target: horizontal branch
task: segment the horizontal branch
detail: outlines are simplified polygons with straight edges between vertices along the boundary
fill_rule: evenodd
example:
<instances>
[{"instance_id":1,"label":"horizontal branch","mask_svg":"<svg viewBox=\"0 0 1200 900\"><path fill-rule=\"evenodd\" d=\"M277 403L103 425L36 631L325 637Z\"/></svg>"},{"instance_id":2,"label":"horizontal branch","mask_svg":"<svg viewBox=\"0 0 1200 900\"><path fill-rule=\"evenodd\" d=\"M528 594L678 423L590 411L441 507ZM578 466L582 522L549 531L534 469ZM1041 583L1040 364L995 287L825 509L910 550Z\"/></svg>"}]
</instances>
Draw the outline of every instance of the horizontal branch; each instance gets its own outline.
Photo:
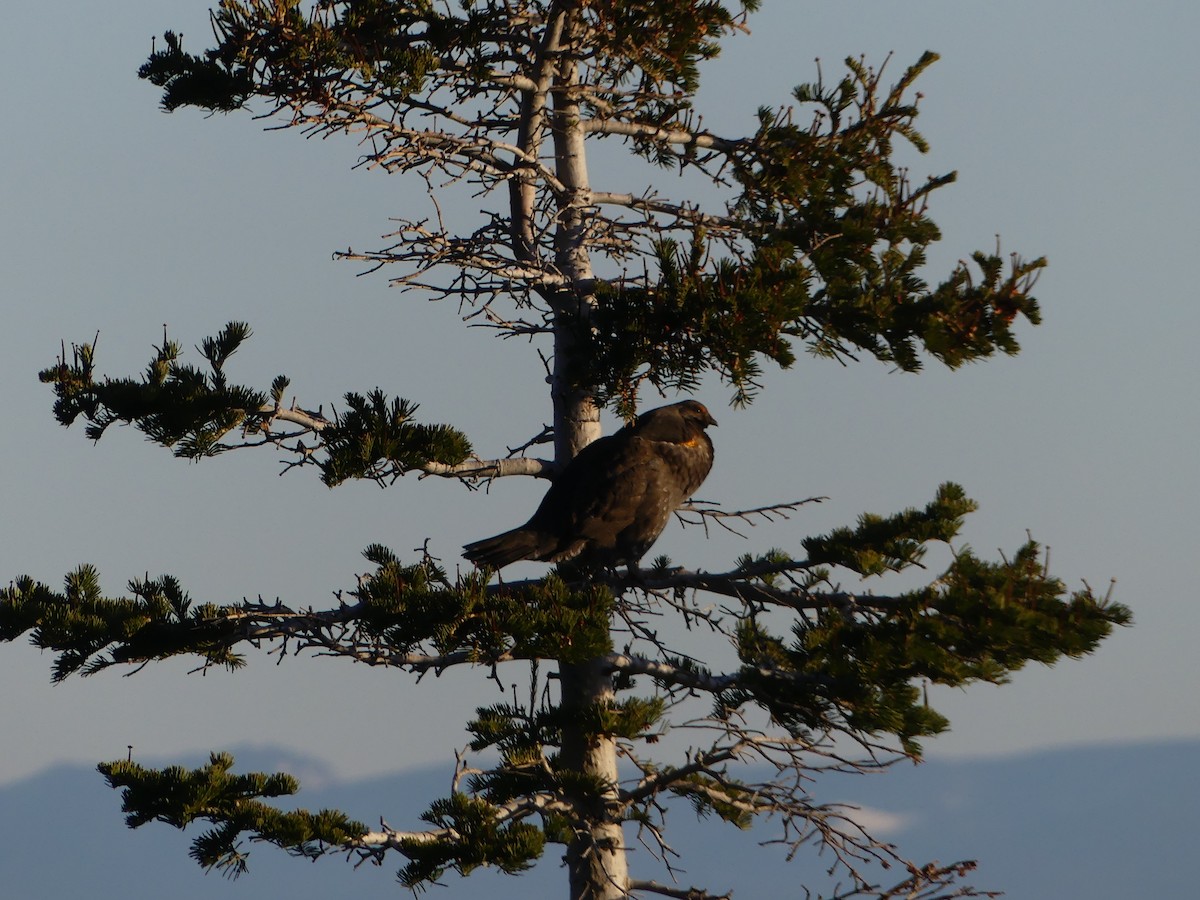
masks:
<instances>
[{"instance_id":1,"label":"horizontal branch","mask_svg":"<svg viewBox=\"0 0 1200 900\"><path fill-rule=\"evenodd\" d=\"M547 265L543 267L517 261L502 255L497 248L497 235L489 226L465 237L452 235L443 229L426 227L426 222L400 220L400 227L386 237L393 240L393 244L381 250L360 252L351 250L335 253L337 259L372 263L377 267L383 264L408 263L416 268L412 274L392 279L396 284L411 284L434 268L445 266L468 272L477 272L502 282L516 282L530 287L561 288L570 284L567 278ZM456 293L448 284L445 293Z\"/></svg>"},{"instance_id":2,"label":"horizontal branch","mask_svg":"<svg viewBox=\"0 0 1200 900\"><path fill-rule=\"evenodd\" d=\"M264 404L258 412L269 414L270 418L265 425L277 420L299 425L313 432L318 432L326 427L330 426L332 422L319 413L304 410L294 406L287 408L273 404Z\"/></svg>"},{"instance_id":3,"label":"horizontal branch","mask_svg":"<svg viewBox=\"0 0 1200 900\"><path fill-rule=\"evenodd\" d=\"M839 591L818 591L797 587L789 589L778 588L757 579L811 570L814 564L799 560L757 562L721 574L675 568L661 574L642 570L633 575L623 574L604 581L612 587L641 589L651 592L681 589L703 591L736 598L745 602L762 602L797 610L852 609L876 611L893 609L903 601L897 596L862 594Z\"/></svg>"},{"instance_id":4,"label":"horizontal branch","mask_svg":"<svg viewBox=\"0 0 1200 900\"><path fill-rule=\"evenodd\" d=\"M472 479L496 478L518 475L549 478L555 467L550 460L527 457L511 457L492 459L472 459L453 465L430 461L424 463L416 468L427 475L451 478ZM262 427L269 434L271 421L282 421L298 425L316 434L333 425L332 421L320 414L293 406L288 408L272 404L264 404L258 411L270 416Z\"/></svg>"},{"instance_id":5,"label":"horizontal branch","mask_svg":"<svg viewBox=\"0 0 1200 900\"><path fill-rule=\"evenodd\" d=\"M381 820L380 831L366 833L345 844L345 848L366 850L373 853L390 849L404 852L404 844L429 844L439 842L459 842L467 839L454 828L433 829L417 832L404 832L395 830ZM535 793L507 803L493 806L495 824L503 824L521 820L532 815L552 813L566 813L571 811L570 804L550 794Z\"/></svg>"},{"instance_id":6,"label":"horizontal branch","mask_svg":"<svg viewBox=\"0 0 1200 900\"><path fill-rule=\"evenodd\" d=\"M322 655L349 658L368 665L402 668L418 674L431 670L439 673L453 666L466 664L473 665L483 664L492 665L524 658L507 652L488 659L482 659L473 651L463 650L437 655L414 653L385 652L360 649L351 646L314 640L303 644L307 648L320 648L326 651Z\"/></svg>"},{"instance_id":7,"label":"horizontal branch","mask_svg":"<svg viewBox=\"0 0 1200 900\"><path fill-rule=\"evenodd\" d=\"M768 813L778 813L789 816L807 817L816 812L824 812L799 803L789 798L785 801L756 792L727 790L715 784L704 782L682 781L671 785L672 790L678 794L698 797L728 807L755 817Z\"/></svg>"},{"instance_id":8,"label":"horizontal branch","mask_svg":"<svg viewBox=\"0 0 1200 900\"><path fill-rule=\"evenodd\" d=\"M450 465L433 462L424 463L420 468L426 475L472 479L481 478L493 478L520 475L544 478L549 478L556 467L551 461L539 458L521 457L484 460L471 460L455 465Z\"/></svg>"},{"instance_id":9,"label":"horizontal branch","mask_svg":"<svg viewBox=\"0 0 1200 900\"><path fill-rule=\"evenodd\" d=\"M448 74L455 74L461 77L464 84L477 87L485 81L507 90L516 90L528 92L535 92L539 90L538 82L517 72L508 72L497 69L489 69L481 79L477 69L459 65L458 61L451 57L442 57L438 67Z\"/></svg>"},{"instance_id":10,"label":"horizontal branch","mask_svg":"<svg viewBox=\"0 0 1200 900\"><path fill-rule=\"evenodd\" d=\"M689 888L679 888L661 884L653 881L635 880L630 883L631 891L645 891L680 900L731 900L732 893L713 894L702 889L693 887Z\"/></svg>"},{"instance_id":11,"label":"horizontal branch","mask_svg":"<svg viewBox=\"0 0 1200 900\"><path fill-rule=\"evenodd\" d=\"M745 534L728 524L729 520L739 520L754 528L760 522L773 523L780 520L789 520L791 515L806 505L823 502L829 498L821 496L815 496L801 500L767 505L747 509L726 511L716 508L720 505L706 501L691 500L675 511L676 518L683 526L700 525L704 527L706 538L709 534L708 523L710 519L726 531L744 538Z\"/></svg>"},{"instance_id":12,"label":"horizontal branch","mask_svg":"<svg viewBox=\"0 0 1200 900\"><path fill-rule=\"evenodd\" d=\"M782 680L792 685L825 685L831 683L828 677L813 675L803 675L763 666L756 667L746 666L737 672L715 675L657 660L626 654L613 654L605 657L605 665L613 672L620 672L629 676L645 675L662 684L716 694L736 687L749 678Z\"/></svg>"},{"instance_id":13,"label":"horizontal branch","mask_svg":"<svg viewBox=\"0 0 1200 900\"><path fill-rule=\"evenodd\" d=\"M438 654L431 654L414 651L392 651L368 645L372 642L355 640L332 632L339 627L349 628L362 617L361 603L333 610L296 612L284 607L251 607L229 610L223 617L225 621L235 623L238 628L225 639L230 645L243 641L295 640L299 649L317 649L323 655L346 658L369 665L399 668L418 674L429 671L440 672L457 665L493 665L525 658L508 652L482 659L475 650L465 649Z\"/></svg>"},{"instance_id":14,"label":"horizontal branch","mask_svg":"<svg viewBox=\"0 0 1200 900\"><path fill-rule=\"evenodd\" d=\"M597 205L609 205L620 206L644 212L671 216L685 221L691 224L699 224L711 229L730 229L739 230L744 228L744 224L729 216L719 216L706 213L685 203L677 203L666 201L643 195L598 191L592 191L592 201Z\"/></svg>"},{"instance_id":15,"label":"horizontal branch","mask_svg":"<svg viewBox=\"0 0 1200 900\"><path fill-rule=\"evenodd\" d=\"M449 828L418 832L404 832L394 830L381 821L381 830L364 834L346 844L346 849L360 849L369 850L373 853L383 850L396 850L402 852L403 844L428 844L443 841L459 841L462 837L456 830Z\"/></svg>"},{"instance_id":16,"label":"horizontal branch","mask_svg":"<svg viewBox=\"0 0 1200 900\"><path fill-rule=\"evenodd\" d=\"M694 132L678 128L663 128L656 125L602 118L585 119L582 125L585 132L609 135L625 136L650 140L660 143L671 144L709 149L728 155L733 153L742 146L742 142L724 139L707 132Z\"/></svg>"}]
</instances>

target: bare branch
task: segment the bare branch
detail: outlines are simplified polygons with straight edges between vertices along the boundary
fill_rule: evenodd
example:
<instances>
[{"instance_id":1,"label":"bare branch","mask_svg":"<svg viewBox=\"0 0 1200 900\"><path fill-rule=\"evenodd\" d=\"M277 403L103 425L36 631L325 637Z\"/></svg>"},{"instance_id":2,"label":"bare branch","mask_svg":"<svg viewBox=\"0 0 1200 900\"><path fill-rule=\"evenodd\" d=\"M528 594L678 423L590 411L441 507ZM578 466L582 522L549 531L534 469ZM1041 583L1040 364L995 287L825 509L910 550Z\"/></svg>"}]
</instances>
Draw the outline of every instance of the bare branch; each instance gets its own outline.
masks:
<instances>
[{"instance_id":1,"label":"bare branch","mask_svg":"<svg viewBox=\"0 0 1200 900\"><path fill-rule=\"evenodd\" d=\"M622 193L595 191L592 196L592 201L598 205L615 205L653 214L670 216L687 223L689 227L701 225L714 230L731 229L738 229L741 223L729 216L720 216L703 212L692 205L685 202L676 203L657 199L652 195L635 195L631 193Z\"/></svg>"},{"instance_id":2,"label":"bare branch","mask_svg":"<svg viewBox=\"0 0 1200 900\"><path fill-rule=\"evenodd\" d=\"M653 881L634 880L630 883L632 891L646 891L681 900L732 900L732 893L714 894L695 887L689 888L677 888L665 885Z\"/></svg>"},{"instance_id":3,"label":"bare branch","mask_svg":"<svg viewBox=\"0 0 1200 900\"><path fill-rule=\"evenodd\" d=\"M683 780L690 776L707 770L712 766L725 761L736 759L740 748L736 747L722 747L697 755L691 762L679 767L672 767L657 771L642 780L633 788L622 792L622 799L632 802L636 802L649 797L675 782Z\"/></svg>"},{"instance_id":4,"label":"bare branch","mask_svg":"<svg viewBox=\"0 0 1200 900\"><path fill-rule=\"evenodd\" d=\"M427 475L468 479L498 478L514 475L523 475L549 479L555 469L554 464L548 460L526 457L511 457L510 458L483 460L471 460L455 465L449 465L433 462L426 462L419 468Z\"/></svg>"},{"instance_id":5,"label":"bare branch","mask_svg":"<svg viewBox=\"0 0 1200 900\"><path fill-rule=\"evenodd\" d=\"M947 866L930 863L922 867L908 866L912 876L906 880L886 889L877 884L861 884L846 890L838 890L827 898L818 898L818 900L860 900L865 897L874 900L953 900L957 898L993 898L1002 896L1004 892L980 891L968 886L955 886L955 880L964 877L976 868L977 862L970 860L957 862ZM806 897L812 899L812 893L806 890Z\"/></svg>"},{"instance_id":6,"label":"bare branch","mask_svg":"<svg viewBox=\"0 0 1200 900\"><path fill-rule=\"evenodd\" d=\"M489 479L517 475L550 478L554 470L553 462L544 459L528 457L508 457L493 459L472 459L453 465L428 461L417 467L425 475L472 480ZM283 441L300 437L304 432L317 436L334 423L319 413L301 409L295 406L284 408L278 405L266 404L259 411L270 416L258 428L269 437L269 441L249 441L239 445L230 445L229 449L260 445L269 442L283 447ZM269 425L276 420L299 425L305 430L299 433L273 434ZM321 448L299 446L286 449L290 452L300 452L306 459Z\"/></svg>"},{"instance_id":7,"label":"bare branch","mask_svg":"<svg viewBox=\"0 0 1200 900\"><path fill-rule=\"evenodd\" d=\"M655 141L659 143L709 149L730 156L744 145L744 141L723 139L708 132L694 132L679 128L664 128L657 125L603 118L588 118L583 123L584 130L590 133L625 136Z\"/></svg>"},{"instance_id":8,"label":"bare branch","mask_svg":"<svg viewBox=\"0 0 1200 900\"><path fill-rule=\"evenodd\" d=\"M743 537L741 533L727 524L725 520L740 519L755 528L758 523L754 520L761 519L770 523L780 520L790 520L790 513L795 512L799 507L825 501L829 497L815 496L806 499L736 511L722 511L714 508L717 504L704 501L691 500L675 512L676 519L684 526L695 525L703 525L707 536L708 530L707 522L710 518L726 530ZM695 514L697 518L688 518L688 514Z\"/></svg>"},{"instance_id":9,"label":"bare branch","mask_svg":"<svg viewBox=\"0 0 1200 900\"><path fill-rule=\"evenodd\" d=\"M382 820L380 831L366 833L345 844L343 848L363 850L375 854L388 849L404 852L404 844L426 844L438 842L458 842L468 840L455 829L449 828L412 832L397 831ZM562 813L571 811L570 805L560 799L545 793L534 793L510 802L492 807L496 822L501 824L520 820L533 815L557 812Z\"/></svg>"}]
</instances>

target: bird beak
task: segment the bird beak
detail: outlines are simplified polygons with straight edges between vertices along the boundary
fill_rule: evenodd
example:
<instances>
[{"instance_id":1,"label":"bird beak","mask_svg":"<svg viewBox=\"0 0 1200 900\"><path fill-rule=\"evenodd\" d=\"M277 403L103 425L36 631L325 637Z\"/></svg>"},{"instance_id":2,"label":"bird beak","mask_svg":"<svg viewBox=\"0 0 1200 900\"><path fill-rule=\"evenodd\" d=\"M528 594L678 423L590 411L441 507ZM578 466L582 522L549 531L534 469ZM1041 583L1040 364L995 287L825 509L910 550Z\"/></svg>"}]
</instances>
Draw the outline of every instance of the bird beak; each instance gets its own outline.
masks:
<instances>
[{"instance_id":1,"label":"bird beak","mask_svg":"<svg viewBox=\"0 0 1200 900\"><path fill-rule=\"evenodd\" d=\"M704 417L702 421L707 425L715 427L718 427L718 423L707 410L705 407L704 413Z\"/></svg>"}]
</instances>

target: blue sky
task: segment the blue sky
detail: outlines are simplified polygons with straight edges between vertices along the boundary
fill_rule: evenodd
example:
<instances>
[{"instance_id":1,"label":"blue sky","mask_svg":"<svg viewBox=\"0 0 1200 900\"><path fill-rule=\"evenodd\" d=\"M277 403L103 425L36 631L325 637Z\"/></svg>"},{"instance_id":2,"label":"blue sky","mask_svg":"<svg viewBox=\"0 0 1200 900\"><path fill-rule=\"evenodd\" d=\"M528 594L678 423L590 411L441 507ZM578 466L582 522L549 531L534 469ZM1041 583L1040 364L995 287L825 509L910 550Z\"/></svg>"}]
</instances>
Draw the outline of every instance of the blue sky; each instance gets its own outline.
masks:
<instances>
[{"instance_id":1,"label":"blue sky","mask_svg":"<svg viewBox=\"0 0 1200 900\"><path fill-rule=\"evenodd\" d=\"M938 193L933 212L946 237L931 261L934 275L1001 234L1004 249L1051 259L1038 288L1046 324L1022 330L1023 354L950 372L899 375L871 362L850 368L804 359L790 372L770 373L764 397L746 412L723 408L728 394L712 384L701 395L720 419L717 466L702 495L734 508L821 494L831 499L743 542L670 528L660 547L681 562L714 564L756 547L796 547L802 536L852 521L859 512L923 504L942 480L958 480L980 504L963 538L982 554L1016 547L1028 531L1051 547L1054 572L1103 590L1111 577L1138 620L1089 659L1021 672L1011 686L934 695L954 730L928 746L933 755L983 755L1050 746L1200 734L1200 658L1192 651L1200 613L1192 595L1195 530L1199 308L1189 275L1196 255L1196 181L1187 175L1200 142L1194 49L1200 8L1187 2L818 3L772 0L706 72L701 108L714 131L747 131L756 106L786 102L790 87L852 54L902 67L930 48L944 57L922 80L921 128L934 150L913 163L914 177L958 169L959 183ZM234 318L250 321L256 335L231 365L232 378L263 385L283 371L308 407L375 386L420 401L431 420L457 423L486 455L526 440L548 416L540 365L529 349L464 329L452 307L405 294L330 257L334 248L381 246L389 218L425 207L420 183L356 170L352 140L306 141L293 132L267 133L247 116L163 115L154 90L134 77L156 31L180 29L193 49L207 41L206 4L164 0L101 4L72 1L9 9L0 43L6 114L0 189L0 259L3 263L0 579L26 573L54 584L80 561L96 563L110 594L141 573L176 573L197 600L227 602L260 595L319 605L366 568L359 551L376 540L405 553L424 542L451 564L461 544L523 520L543 485L510 478L483 495L443 481L409 479L385 491L361 484L329 491L304 472L281 477L275 452L241 453L191 466L119 429L96 446L53 423L50 391L35 380L65 342L99 339L99 369L119 376L141 369L166 325L188 347ZM187 676L183 662L49 686L49 660L25 645L0 645L1 717L10 724L0 742L0 782L32 773L58 760L93 761L122 755L129 743L151 756L258 741L287 744L352 776L451 759L471 709L494 699L495 686L468 672L413 686L410 678L335 662L258 658L240 675ZM595 166L606 190L673 189L673 177L632 164Z\"/></svg>"}]
</instances>

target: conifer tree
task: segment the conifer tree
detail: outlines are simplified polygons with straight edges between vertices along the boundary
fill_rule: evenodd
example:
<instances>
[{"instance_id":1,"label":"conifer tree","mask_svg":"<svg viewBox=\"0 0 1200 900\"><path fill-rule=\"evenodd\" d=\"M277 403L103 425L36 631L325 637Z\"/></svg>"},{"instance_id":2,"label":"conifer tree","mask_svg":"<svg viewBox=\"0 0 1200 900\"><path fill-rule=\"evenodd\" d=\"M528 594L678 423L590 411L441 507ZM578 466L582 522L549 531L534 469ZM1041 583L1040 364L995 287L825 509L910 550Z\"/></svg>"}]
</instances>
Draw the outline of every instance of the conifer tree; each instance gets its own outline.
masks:
<instances>
[{"instance_id":1,"label":"conifer tree","mask_svg":"<svg viewBox=\"0 0 1200 900\"><path fill-rule=\"evenodd\" d=\"M435 202L465 189L487 206L472 229L455 231L440 215L399 222L389 247L340 255L395 272L395 281L460 305L468 322L527 339L546 358L553 429L506 456L478 452L458 427L416 418L416 402L375 389L346 394L332 415L289 400L286 376L260 388L234 383L226 365L251 335L239 321L199 343L195 362L168 336L139 376L100 377L92 344L78 344L40 375L56 391L55 416L98 440L113 422L132 425L178 456L195 460L250 446L281 448L332 487L353 478L390 485L409 472L473 482L516 475L550 478L598 435L602 407L629 417L643 404L721 380L736 405L752 402L770 366L789 370L800 351L839 361L869 356L907 373L931 359L950 367L1019 349L1013 327L1040 319L1032 288L1043 261L982 250L935 282L926 281L926 248L940 237L927 206L953 174L914 184L894 160L900 141L924 152L914 82L937 57L929 52L895 75L852 58L838 77L801 84L783 106L760 106L752 135L713 134L694 105L702 63L745 26L759 0L225 0L211 14L215 46L194 52L168 31L139 72L161 90L165 110L255 111L304 134L358 139L369 165L426 183ZM918 865L808 795L806 775L823 769L877 769L896 757L912 757L948 723L923 700L922 686L1001 682L1025 664L1088 654L1129 612L1087 588L1069 593L1032 539L995 562L958 547L947 569L922 587L889 593L886 576L916 570L931 544L952 542L974 504L958 485L944 484L924 508L861 516L857 524L738 559L585 571L564 564L537 580L501 581L485 570L452 575L431 556L405 560L384 545L365 548L371 570L327 608L307 598L225 605L194 601L173 576L133 578L124 596L106 596L91 566L68 573L62 590L19 576L0 595L0 639L23 637L55 653L54 680L186 655L208 666L240 667L247 649L311 650L413 675L469 666L484 680L518 666L529 672L530 698L480 708L468 727L471 751L494 760L484 771L460 771L451 794L429 807L418 830L372 829L335 810L283 812L269 801L299 787L288 774L237 774L225 753L198 769L149 770L128 759L99 766L111 786L122 789L128 825L209 823L190 851L201 866L243 872L249 841L269 842L303 857L335 852L400 866L399 881L413 889L484 865L519 874L545 854L564 855L571 900L656 896L716 899L737 885L671 886L629 869L625 849L635 833L670 860L663 810L680 805L737 827L760 824L791 850L807 843L829 850L846 885L836 897L980 896L959 881L971 864ZM691 173L725 192L716 206L659 192L653 168ZM684 630L658 628L663 615L698 624L728 641L729 658L697 660ZM593 184L587 160L600 150L630 156L626 185ZM907 876L891 889L872 885L871 863L898 863ZM771 513L693 508L686 514L704 520Z\"/></svg>"}]
</instances>

